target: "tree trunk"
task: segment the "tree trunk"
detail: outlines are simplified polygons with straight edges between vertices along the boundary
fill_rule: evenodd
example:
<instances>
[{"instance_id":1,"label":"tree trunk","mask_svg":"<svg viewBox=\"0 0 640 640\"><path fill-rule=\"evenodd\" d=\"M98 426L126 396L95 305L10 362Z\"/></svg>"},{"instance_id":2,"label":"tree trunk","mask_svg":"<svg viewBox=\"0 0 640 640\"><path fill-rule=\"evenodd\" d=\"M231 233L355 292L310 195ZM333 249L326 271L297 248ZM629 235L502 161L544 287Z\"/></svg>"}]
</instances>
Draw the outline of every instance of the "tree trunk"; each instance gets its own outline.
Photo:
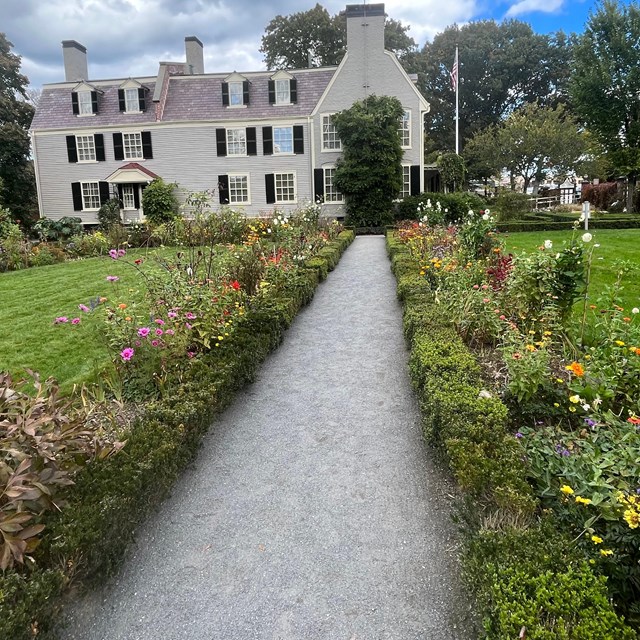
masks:
<instances>
[{"instance_id":1,"label":"tree trunk","mask_svg":"<svg viewBox=\"0 0 640 640\"><path fill-rule=\"evenodd\" d=\"M526 195L530 184L531 178L527 176L523 176L524 181L523 182L523 193Z\"/></svg>"}]
</instances>

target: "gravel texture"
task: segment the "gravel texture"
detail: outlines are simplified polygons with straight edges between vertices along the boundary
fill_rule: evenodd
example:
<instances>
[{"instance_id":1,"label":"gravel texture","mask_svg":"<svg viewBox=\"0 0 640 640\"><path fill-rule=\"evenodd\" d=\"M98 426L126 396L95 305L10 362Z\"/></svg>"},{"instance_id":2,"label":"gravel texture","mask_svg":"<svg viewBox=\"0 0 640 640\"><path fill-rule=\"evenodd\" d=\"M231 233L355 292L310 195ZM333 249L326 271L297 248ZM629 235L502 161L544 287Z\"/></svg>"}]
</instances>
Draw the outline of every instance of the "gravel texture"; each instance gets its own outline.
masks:
<instances>
[{"instance_id":1,"label":"gravel texture","mask_svg":"<svg viewBox=\"0 0 640 640\"><path fill-rule=\"evenodd\" d=\"M417 408L406 369L407 353L402 337L401 314L382 236L358 237L312 302L295 320L280 348L264 363L257 382L244 390L211 429L196 460L155 515L143 526L120 574L108 586L81 599L68 613L61 637L76 640L255 640L259 639L430 640L464 640L474 637L469 620L469 601L459 586L454 529L450 521L447 483L422 445Z\"/></svg>"}]
</instances>

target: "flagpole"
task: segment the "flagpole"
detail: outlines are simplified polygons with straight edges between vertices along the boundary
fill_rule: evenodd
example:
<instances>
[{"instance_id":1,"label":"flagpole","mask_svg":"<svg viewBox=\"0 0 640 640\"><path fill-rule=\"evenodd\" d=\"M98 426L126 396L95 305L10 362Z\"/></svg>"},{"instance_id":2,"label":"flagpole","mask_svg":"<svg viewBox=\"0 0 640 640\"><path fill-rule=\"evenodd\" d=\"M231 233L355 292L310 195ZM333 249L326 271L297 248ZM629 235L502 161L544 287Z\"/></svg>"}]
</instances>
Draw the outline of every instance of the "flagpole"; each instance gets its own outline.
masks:
<instances>
[{"instance_id":1,"label":"flagpole","mask_svg":"<svg viewBox=\"0 0 640 640\"><path fill-rule=\"evenodd\" d=\"M459 82L458 45L456 45L455 66L456 70L455 81L456 106L455 125L455 151L456 155L459 155L459 90Z\"/></svg>"}]
</instances>

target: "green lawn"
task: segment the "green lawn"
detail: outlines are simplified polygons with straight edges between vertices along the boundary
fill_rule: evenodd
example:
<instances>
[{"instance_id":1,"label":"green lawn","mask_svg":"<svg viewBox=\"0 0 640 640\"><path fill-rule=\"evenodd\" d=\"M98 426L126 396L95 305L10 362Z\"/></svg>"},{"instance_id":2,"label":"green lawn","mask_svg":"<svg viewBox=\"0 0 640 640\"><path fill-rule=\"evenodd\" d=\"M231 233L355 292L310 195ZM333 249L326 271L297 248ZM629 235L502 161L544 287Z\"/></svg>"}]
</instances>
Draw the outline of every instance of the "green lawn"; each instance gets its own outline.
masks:
<instances>
[{"instance_id":1,"label":"green lawn","mask_svg":"<svg viewBox=\"0 0 640 640\"><path fill-rule=\"evenodd\" d=\"M624 288L622 292L622 306L626 309L640 306L640 229L622 229L620 230L591 230L593 237L592 243L601 245L594 250L591 275L592 283L590 290L590 299L595 299L605 286L613 284L617 278L618 265L623 262L633 269L624 277ZM554 243L554 249L559 248L571 239L572 231L538 231L503 234L506 242L506 251L514 253L524 250L534 250L548 239ZM576 232L581 235L584 231Z\"/></svg>"},{"instance_id":2,"label":"green lawn","mask_svg":"<svg viewBox=\"0 0 640 640\"><path fill-rule=\"evenodd\" d=\"M15 374L29 368L40 373L43 378L53 376L60 382L63 391L69 391L74 384L90 380L108 363L108 354L103 337L89 317L78 309L79 304L89 305L89 300L102 296L115 304L143 300L143 280L131 265L121 260L113 260L107 256L0 274L0 370L8 370ZM144 258L140 269L147 270L157 269L157 261L152 258L159 250L136 250L128 252L126 259L130 263L136 258ZM81 317L84 324L75 327L70 324L54 325L56 316ZM164 257L175 255L176 250L165 249L160 253ZM116 283L107 282L107 275L119 276L120 280Z\"/></svg>"}]
</instances>

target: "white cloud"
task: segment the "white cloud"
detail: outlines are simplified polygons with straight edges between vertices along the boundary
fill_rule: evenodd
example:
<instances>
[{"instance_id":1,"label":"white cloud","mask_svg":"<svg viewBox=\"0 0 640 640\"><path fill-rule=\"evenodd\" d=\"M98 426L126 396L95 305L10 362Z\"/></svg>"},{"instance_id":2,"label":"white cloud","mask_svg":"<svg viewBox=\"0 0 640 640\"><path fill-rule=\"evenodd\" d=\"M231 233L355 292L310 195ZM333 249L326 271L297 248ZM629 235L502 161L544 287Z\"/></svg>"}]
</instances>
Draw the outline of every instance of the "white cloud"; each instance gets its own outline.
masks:
<instances>
[{"instance_id":1,"label":"white cloud","mask_svg":"<svg viewBox=\"0 0 640 640\"><path fill-rule=\"evenodd\" d=\"M506 17L515 17L523 14L535 12L548 13L556 13L564 6L564 0L521 0L510 7L506 13Z\"/></svg>"}]
</instances>

